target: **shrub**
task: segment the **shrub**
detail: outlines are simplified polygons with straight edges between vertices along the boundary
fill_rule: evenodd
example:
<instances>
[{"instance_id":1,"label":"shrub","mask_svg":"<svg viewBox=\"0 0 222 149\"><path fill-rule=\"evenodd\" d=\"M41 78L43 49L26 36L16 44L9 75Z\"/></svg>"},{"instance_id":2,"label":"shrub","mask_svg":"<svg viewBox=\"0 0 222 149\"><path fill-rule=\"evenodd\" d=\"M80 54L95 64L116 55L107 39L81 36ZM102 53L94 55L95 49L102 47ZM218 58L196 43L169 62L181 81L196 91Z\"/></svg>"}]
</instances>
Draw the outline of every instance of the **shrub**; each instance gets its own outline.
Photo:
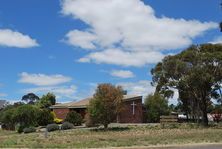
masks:
<instances>
[{"instance_id":1,"label":"shrub","mask_svg":"<svg viewBox=\"0 0 222 149\"><path fill-rule=\"evenodd\" d=\"M15 128L15 108L11 108L13 109L9 109L7 110L2 112L1 115L1 122L3 123L2 128L8 130L14 130Z\"/></svg>"},{"instance_id":2,"label":"shrub","mask_svg":"<svg viewBox=\"0 0 222 149\"><path fill-rule=\"evenodd\" d=\"M169 115L168 101L161 95L158 93L154 93L156 94L149 94L145 99L145 106L148 111L147 110L146 117L148 122L155 123L160 121L160 116L163 115Z\"/></svg>"},{"instance_id":3,"label":"shrub","mask_svg":"<svg viewBox=\"0 0 222 149\"><path fill-rule=\"evenodd\" d=\"M18 133L22 133L24 128L26 128L26 126L18 124L15 126L15 129Z\"/></svg>"},{"instance_id":4,"label":"shrub","mask_svg":"<svg viewBox=\"0 0 222 149\"><path fill-rule=\"evenodd\" d=\"M63 121L63 119L61 119L57 118L55 112L51 112L52 116L53 114L54 121L53 119L54 123L58 124L61 124Z\"/></svg>"},{"instance_id":5,"label":"shrub","mask_svg":"<svg viewBox=\"0 0 222 149\"><path fill-rule=\"evenodd\" d=\"M25 133L29 133L36 132L36 129L34 127L30 127L28 128L24 128L23 131Z\"/></svg>"},{"instance_id":6,"label":"shrub","mask_svg":"<svg viewBox=\"0 0 222 149\"><path fill-rule=\"evenodd\" d=\"M48 124L46 127L47 131L49 132L57 130L59 130L59 126L56 124Z\"/></svg>"},{"instance_id":7,"label":"shrub","mask_svg":"<svg viewBox=\"0 0 222 149\"><path fill-rule=\"evenodd\" d=\"M63 119L55 118L53 121L57 124L61 124L63 121Z\"/></svg>"},{"instance_id":8,"label":"shrub","mask_svg":"<svg viewBox=\"0 0 222 149\"><path fill-rule=\"evenodd\" d=\"M65 121L69 122L75 125L76 126L81 125L83 120L82 121L82 116L78 113L74 111L72 111L68 113L66 117Z\"/></svg>"},{"instance_id":9,"label":"shrub","mask_svg":"<svg viewBox=\"0 0 222 149\"><path fill-rule=\"evenodd\" d=\"M89 113L86 113L84 121L85 121L86 128L87 127L91 127L95 126L95 124L92 118Z\"/></svg>"},{"instance_id":10,"label":"shrub","mask_svg":"<svg viewBox=\"0 0 222 149\"><path fill-rule=\"evenodd\" d=\"M61 127L62 130L73 129L74 127L74 125L73 124L68 122L64 122Z\"/></svg>"},{"instance_id":11,"label":"shrub","mask_svg":"<svg viewBox=\"0 0 222 149\"><path fill-rule=\"evenodd\" d=\"M16 123L19 123L20 125L28 127L29 126L37 126L38 122L37 124L37 118L39 111L40 110L36 107L32 105L24 105L17 107L14 114L15 114L14 118Z\"/></svg>"},{"instance_id":12,"label":"shrub","mask_svg":"<svg viewBox=\"0 0 222 149\"><path fill-rule=\"evenodd\" d=\"M44 110L40 110L38 115L37 118L38 125L43 126L47 126L45 125L49 124L53 123L54 118L51 112L48 110L42 109Z\"/></svg>"}]
</instances>

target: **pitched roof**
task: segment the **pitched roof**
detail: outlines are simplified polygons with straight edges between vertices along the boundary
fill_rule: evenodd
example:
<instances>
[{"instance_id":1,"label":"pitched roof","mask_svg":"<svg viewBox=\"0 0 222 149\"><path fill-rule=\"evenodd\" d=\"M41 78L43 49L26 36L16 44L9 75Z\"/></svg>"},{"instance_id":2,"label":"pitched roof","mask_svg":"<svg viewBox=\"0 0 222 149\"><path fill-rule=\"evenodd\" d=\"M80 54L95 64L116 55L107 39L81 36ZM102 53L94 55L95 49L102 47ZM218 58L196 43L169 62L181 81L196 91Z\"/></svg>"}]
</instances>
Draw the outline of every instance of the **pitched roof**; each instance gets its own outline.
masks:
<instances>
[{"instance_id":1,"label":"pitched roof","mask_svg":"<svg viewBox=\"0 0 222 149\"><path fill-rule=\"evenodd\" d=\"M78 101L68 102L70 103L57 104L50 107L50 108L54 109L59 108L86 108L89 104L90 99L94 98L93 97L89 97ZM123 100L126 101L140 99L142 99L142 96L132 95L124 95Z\"/></svg>"}]
</instances>

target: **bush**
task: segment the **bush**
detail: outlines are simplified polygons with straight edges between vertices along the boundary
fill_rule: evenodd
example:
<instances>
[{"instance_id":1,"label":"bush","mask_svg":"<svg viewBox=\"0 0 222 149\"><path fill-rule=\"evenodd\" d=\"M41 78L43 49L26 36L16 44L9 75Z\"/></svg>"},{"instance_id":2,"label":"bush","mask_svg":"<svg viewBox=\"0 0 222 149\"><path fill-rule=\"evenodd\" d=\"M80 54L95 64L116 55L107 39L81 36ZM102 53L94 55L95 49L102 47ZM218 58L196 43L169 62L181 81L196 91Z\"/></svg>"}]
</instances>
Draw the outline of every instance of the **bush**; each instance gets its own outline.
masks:
<instances>
[{"instance_id":1,"label":"bush","mask_svg":"<svg viewBox=\"0 0 222 149\"><path fill-rule=\"evenodd\" d=\"M63 121L63 119L55 118L53 121L57 124L61 124Z\"/></svg>"},{"instance_id":2,"label":"bush","mask_svg":"<svg viewBox=\"0 0 222 149\"><path fill-rule=\"evenodd\" d=\"M38 125L43 126L45 126L49 124L53 123L54 118L52 114L49 110L47 110L43 109L45 110L40 110L38 115L37 118Z\"/></svg>"},{"instance_id":3,"label":"bush","mask_svg":"<svg viewBox=\"0 0 222 149\"><path fill-rule=\"evenodd\" d=\"M89 113L86 113L84 121L85 121L86 128L87 127L91 127L95 126L95 124L92 118Z\"/></svg>"},{"instance_id":4,"label":"bush","mask_svg":"<svg viewBox=\"0 0 222 149\"><path fill-rule=\"evenodd\" d=\"M74 127L74 125L73 124L68 122L64 122L61 127L62 130L73 129Z\"/></svg>"},{"instance_id":5,"label":"bush","mask_svg":"<svg viewBox=\"0 0 222 149\"><path fill-rule=\"evenodd\" d=\"M155 95L152 94L148 95L145 99L145 107L147 110L146 117L148 122L155 123L160 121L160 116L163 115L169 115L168 101L161 95L158 93L153 94Z\"/></svg>"},{"instance_id":6,"label":"bush","mask_svg":"<svg viewBox=\"0 0 222 149\"><path fill-rule=\"evenodd\" d=\"M37 117L39 112L39 109L36 107L32 105L24 105L17 107L14 113L14 117L15 121L16 124L20 124L20 125L28 127L31 126L36 126L38 125L37 121Z\"/></svg>"},{"instance_id":7,"label":"bush","mask_svg":"<svg viewBox=\"0 0 222 149\"><path fill-rule=\"evenodd\" d=\"M53 115L54 121L53 119L54 123L59 124L61 124L63 121L63 119L61 119L57 118L55 112L52 111L51 114Z\"/></svg>"},{"instance_id":8,"label":"bush","mask_svg":"<svg viewBox=\"0 0 222 149\"><path fill-rule=\"evenodd\" d=\"M65 121L69 122L75 125L76 126L81 125L83 120L82 121L82 116L78 113L74 111L72 111L68 113L66 117Z\"/></svg>"},{"instance_id":9,"label":"bush","mask_svg":"<svg viewBox=\"0 0 222 149\"><path fill-rule=\"evenodd\" d=\"M48 124L46 127L47 131L49 132L57 130L59 130L59 126L56 124Z\"/></svg>"},{"instance_id":10,"label":"bush","mask_svg":"<svg viewBox=\"0 0 222 149\"><path fill-rule=\"evenodd\" d=\"M1 115L1 122L3 123L2 128L8 130L14 130L15 128L15 108L11 109L9 109L2 112Z\"/></svg>"},{"instance_id":11,"label":"bush","mask_svg":"<svg viewBox=\"0 0 222 149\"><path fill-rule=\"evenodd\" d=\"M22 133L24 128L26 128L26 126L18 124L15 126L15 129L18 133Z\"/></svg>"},{"instance_id":12,"label":"bush","mask_svg":"<svg viewBox=\"0 0 222 149\"><path fill-rule=\"evenodd\" d=\"M30 127L28 128L24 128L23 131L25 133L29 133L36 132L36 129L34 127Z\"/></svg>"}]
</instances>

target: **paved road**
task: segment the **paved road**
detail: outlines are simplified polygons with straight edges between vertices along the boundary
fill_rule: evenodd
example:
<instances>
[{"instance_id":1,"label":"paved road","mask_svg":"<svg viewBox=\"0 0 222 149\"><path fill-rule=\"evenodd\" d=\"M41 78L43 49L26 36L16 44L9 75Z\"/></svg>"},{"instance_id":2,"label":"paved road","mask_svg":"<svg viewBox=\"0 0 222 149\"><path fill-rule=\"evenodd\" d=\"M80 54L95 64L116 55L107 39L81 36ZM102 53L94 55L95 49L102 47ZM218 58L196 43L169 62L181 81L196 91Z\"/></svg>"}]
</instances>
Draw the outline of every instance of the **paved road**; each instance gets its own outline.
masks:
<instances>
[{"instance_id":1,"label":"paved road","mask_svg":"<svg viewBox=\"0 0 222 149\"><path fill-rule=\"evenodd\" d=\"M162 149L222 149L222 145L193 145L195 146L190 146L178 147L164 148Z\"/></svg>"},{"instance_id":2,"label":"paved road","mask_svg":"<svg viewBox=\"0 0 222 149\"><path fill-rule=\"evenodd\" d=\"M207 144L203 145L192 145L176 146L170 146L166 147L162 146L156 147L128 147L112 148L113 149L222 149L222 144Z\"/></svg>"}]
</instances>

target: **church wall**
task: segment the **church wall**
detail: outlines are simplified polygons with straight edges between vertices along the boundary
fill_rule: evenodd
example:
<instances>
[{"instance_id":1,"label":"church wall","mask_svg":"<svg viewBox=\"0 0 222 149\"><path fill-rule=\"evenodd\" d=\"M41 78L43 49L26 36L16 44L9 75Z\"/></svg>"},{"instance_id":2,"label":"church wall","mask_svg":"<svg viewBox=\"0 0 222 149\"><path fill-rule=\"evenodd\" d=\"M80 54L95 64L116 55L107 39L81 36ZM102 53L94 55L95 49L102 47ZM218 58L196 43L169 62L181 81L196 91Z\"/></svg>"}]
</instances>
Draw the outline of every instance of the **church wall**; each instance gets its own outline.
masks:
<instances>
[{"instance_id":1,"label":"church wall","mask_svg":"<svg viewBox=\"0 0 222 149\"><path fill-rule=\"evenodd\" d=\"M143 121L143 116L142 103L142 99L137 99L135 100L125 101L124 104L123 110L120 114L118 120L119 118L119 123L142 123ZM133 101L135 105L134 114L133 113L133 105L132 107Z\"/></svg>"}]
</instances>

